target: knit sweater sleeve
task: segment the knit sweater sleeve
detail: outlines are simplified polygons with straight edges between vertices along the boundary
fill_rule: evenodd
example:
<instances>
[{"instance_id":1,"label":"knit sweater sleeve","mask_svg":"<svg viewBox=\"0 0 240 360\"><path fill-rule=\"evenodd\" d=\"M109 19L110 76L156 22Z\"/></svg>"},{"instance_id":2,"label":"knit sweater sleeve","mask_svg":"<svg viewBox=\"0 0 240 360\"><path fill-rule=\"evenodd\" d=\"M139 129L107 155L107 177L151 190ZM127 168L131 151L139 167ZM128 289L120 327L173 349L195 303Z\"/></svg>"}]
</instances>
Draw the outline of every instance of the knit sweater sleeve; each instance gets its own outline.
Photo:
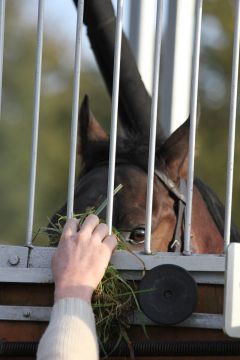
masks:
<instances>
[{"instance_id":1,"label":"knit sweater sleeve","mask_svg":"<svg viewBox=\"0 0 240 360\"><path fill-rule=\"evenodd\" d=\"M87 360L96 360L99 358L94 315L91 306L83 300L75 298L66 298L58 301L53 307L50 323L40 341L37 353L37 360L78 360L82 359Z\"/></svg>"}]
</instances>

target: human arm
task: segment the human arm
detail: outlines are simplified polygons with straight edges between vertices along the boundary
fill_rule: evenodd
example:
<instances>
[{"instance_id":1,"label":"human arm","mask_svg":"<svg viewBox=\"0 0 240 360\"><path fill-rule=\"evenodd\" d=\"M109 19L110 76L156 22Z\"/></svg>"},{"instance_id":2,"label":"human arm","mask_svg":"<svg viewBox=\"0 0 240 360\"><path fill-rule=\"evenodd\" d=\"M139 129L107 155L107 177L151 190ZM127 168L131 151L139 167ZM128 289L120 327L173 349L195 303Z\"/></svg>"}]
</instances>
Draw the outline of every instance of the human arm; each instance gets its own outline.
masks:
<instances>
[{"instance_id":1,"label":"human arm","mask_svg":"<svg viewBox=\"0 0 240 360\"><path fill-rule=\"evenodd\" d=\"M37 360L56 359L69 359L73 360L78 359L90 360L98 358L98 348L97 343L94 317L91 306L91 299L93 292L103 277L112 253L117 243L115 236L108 236L108 228L106 224L99 224L99 218L94 215L89 215L78 232L78 223L76 219L68 220L65 226L57 249L52 260L52 268L55 285L54 304L50 323L39 344Z\"/></svg>"}]
</instances>

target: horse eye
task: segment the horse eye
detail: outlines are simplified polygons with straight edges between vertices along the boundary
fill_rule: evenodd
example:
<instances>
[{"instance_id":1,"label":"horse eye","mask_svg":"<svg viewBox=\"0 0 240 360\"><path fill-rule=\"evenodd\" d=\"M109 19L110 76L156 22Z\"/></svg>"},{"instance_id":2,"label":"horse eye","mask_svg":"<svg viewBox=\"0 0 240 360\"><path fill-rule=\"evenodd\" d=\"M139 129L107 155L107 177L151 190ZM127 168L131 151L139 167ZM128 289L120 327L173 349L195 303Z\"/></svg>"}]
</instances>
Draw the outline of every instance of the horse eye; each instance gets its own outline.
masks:
<instances>
[{"instance_id":1,"label":"horse eye","mask_svg":"<svg viewBox=\"0 0 240 360\"><path fill-rule=\"evenodd\" d=\"M133 229L130 235L130 242L131 240L135 243L143 243L145 238L145 228L141 227L140 227Z\"/></svg>"}]
</instances>

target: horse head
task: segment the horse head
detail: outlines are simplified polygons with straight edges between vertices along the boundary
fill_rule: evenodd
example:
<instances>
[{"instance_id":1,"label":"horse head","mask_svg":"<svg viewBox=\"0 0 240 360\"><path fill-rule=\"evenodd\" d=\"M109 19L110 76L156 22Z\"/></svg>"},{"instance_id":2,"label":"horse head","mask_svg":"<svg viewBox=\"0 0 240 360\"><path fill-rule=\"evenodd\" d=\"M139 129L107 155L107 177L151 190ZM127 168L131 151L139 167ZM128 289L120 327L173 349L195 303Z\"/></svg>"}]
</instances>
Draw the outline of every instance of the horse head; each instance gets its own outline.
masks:
<instances>
[{"instance_id":1,"label":"horse head","mask_svg":"<svg viewBox=\"0 0 240 360\"><path fill-rule=\"evenodd\" d=\"M165 140L160 137L156 139L155 171L153 193L152 224L152 251L176 251L173 242L179 217L179 201L182 195L179 189L181 182L186 182L188 169L188 145L190 121L189 119ZM120 230L131 243L134 249L138 250L143 248L143 242L145 235L145 226L147 186L148 140L142 132L128 133L118 136L117 143L115 177L115 186L122 184L124 188L114 197L113 226ZM96 208L107 196L108 165L109 151L109 137L90 110L88 97L85 97L81 107L79 121L79 138L78 151L81 158L80 174L76 180L74 210L76 214L84 212L89 208ZM193 194L192 219L192 251L196 253L223 253L223 239L224 207L210 188L199 179L195 179ZM184 223L181 219L178 235L181 241L176 249L180 252L183 248ZM240 241L237 229L232 224L232 232L231 237L232 241ZM66 204L56 214L66 215ZM107 218L105 210L99 215L103 219ZM52 217L53 224L57 222L58 215Z\"/></svg>"}]
</instances>

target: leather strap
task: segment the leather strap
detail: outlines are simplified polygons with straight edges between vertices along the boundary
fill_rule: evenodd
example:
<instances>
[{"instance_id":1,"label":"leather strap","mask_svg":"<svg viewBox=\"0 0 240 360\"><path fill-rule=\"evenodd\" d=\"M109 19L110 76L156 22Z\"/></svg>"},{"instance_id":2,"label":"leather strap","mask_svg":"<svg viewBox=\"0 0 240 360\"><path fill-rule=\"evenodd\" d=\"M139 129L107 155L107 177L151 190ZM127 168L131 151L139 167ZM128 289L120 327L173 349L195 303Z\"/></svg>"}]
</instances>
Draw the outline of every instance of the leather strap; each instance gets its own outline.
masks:
<instances>
[{"instance_id":1,"label":"leather strap","mask_svg":"<svg viewBox=\"0 0 240 360\"><path fill-rule=\"evenodd\" d=\"M184 222L184 215L186 203L186 182L182 179L180 180L180 184L179 188L171 179L167 177L167 175L162 172L158 170L155 170L155 174L159 179L173 195L177 197L178 201L178 205L177 220L173 238L169 245L169 251L174 252L181 252L183 247L182 238L182 229Z\"/></svg>"}]
</instances>

